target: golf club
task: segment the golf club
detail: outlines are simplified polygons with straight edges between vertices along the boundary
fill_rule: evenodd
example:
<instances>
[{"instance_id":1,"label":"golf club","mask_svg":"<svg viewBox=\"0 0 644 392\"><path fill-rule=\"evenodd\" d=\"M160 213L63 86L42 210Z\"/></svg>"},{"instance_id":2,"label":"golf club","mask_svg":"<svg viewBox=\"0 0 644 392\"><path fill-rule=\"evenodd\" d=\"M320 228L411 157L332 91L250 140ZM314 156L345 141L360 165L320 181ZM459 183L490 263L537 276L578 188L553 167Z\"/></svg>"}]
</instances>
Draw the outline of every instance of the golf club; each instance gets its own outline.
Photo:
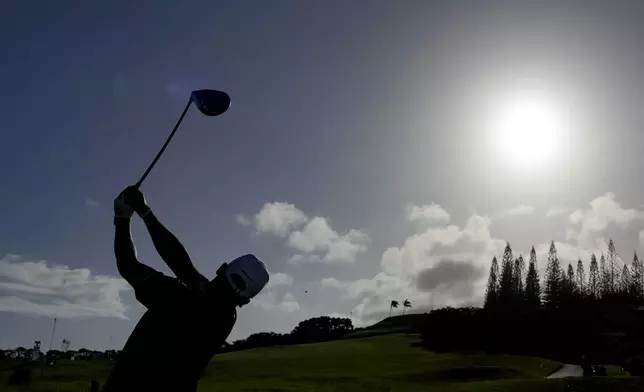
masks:
<instances>
[{"instance_id":1,"label":"golf club","mask_svg":"<svg viewBox=\"0 0 644 392\"><path fill-rule=\"evenodd\" d=\"M227 93L215 90L201 89L203 90L196 90L191 93L190 99L174 128L150 165L135 186L138 189L146 178L170 142L182 121L192 103L194 102L200 112L207 116L217 116L223 113L229 108L231 101Z\"/></svg>"}]
</instances>

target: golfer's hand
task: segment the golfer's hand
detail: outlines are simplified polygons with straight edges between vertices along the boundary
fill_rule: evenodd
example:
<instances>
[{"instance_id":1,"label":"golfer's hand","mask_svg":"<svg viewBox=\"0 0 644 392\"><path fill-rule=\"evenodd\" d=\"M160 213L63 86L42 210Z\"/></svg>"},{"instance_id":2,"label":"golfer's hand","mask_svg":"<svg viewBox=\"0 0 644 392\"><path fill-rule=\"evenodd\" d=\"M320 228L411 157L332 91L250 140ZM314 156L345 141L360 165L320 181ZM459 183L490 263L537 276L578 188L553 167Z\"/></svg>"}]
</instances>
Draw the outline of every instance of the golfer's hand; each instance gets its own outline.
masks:
<instances>
[{"instance_id":1,"label":"golfer's hand","mask_svg":"<svg viewBox=\"0 0 644 392\"><path fill-rule=\"evenodd\" d=\"M141 217L145 217L150 211L144 196L138 188L134 186L128 186L123 192L127 204L131 206L137 214Z\"/></svg>"},{"instance_id":2,"label":"golfer's hand","mask_svg":"<svg viewBox=\"0 0 644 392\"><path fill-rule=\"evenodd\" d=\"M114 201L114 214L115 218L119 218L130 219L134 212L134 208L127 203L124 196L125 190L119 194L119 195Z\"/></svg>"}]
</instances>

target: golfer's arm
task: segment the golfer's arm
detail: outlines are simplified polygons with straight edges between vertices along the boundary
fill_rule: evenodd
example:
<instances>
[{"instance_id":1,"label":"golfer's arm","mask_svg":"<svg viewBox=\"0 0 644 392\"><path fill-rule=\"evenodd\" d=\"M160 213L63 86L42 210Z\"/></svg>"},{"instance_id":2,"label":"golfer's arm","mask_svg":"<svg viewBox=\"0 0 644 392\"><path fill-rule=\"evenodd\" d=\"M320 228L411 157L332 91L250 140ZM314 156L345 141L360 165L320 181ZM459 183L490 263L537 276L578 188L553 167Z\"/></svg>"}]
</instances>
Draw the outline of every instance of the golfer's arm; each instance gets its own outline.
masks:
<instances>
[{"instance_id":1,"label":"golfer's arm","mask_svg":"<svg viewBox=\"0 0 644 392\"><path fill-rule=\"evenodd\" d=\"M134 244L131 236L130 219L115 218L114 222L115 228L114 251L118 270L121 275L131 286L135 287L146 277L144 276L154 271L149 267L139 262Z\"/></svg>"},{"instance_id":2,"label":"golfer's arm","mask_svg":"<svg viewBox=\"0 0 644 392\"><path fill-rule=\"evenodd\" d=\"M185 248L173 234L161 224L154 214L150 212L143 218L157 252L179 280L190 287L196 287L200 284L208 280L196 270Z\"/></svg>"}]
</instances>

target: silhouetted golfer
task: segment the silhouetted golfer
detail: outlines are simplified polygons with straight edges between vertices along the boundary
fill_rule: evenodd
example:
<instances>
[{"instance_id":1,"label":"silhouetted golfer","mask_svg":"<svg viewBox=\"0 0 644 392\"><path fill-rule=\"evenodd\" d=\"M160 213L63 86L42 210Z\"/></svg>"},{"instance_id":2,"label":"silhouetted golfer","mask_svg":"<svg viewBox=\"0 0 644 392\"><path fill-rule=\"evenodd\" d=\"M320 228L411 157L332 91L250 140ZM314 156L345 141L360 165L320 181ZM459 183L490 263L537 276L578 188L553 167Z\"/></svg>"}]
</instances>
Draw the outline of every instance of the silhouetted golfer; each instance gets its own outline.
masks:
<instances>
[{"instance_id":1,"label":"silhouetted golfer","mask_svg":"<svg viewBox=\"0 0 644 392\"><path fill-rule=\"evenodd\" d=\"M262 290L269 280L269 275L263 262L252 255L246 255L224 264L218 269L216 277L210 281L198 272L193 265L188 254L177 238L159 222L148 206L141 192L132 186L125 189L114 202L114 216L115 233L114 248L118 270L134 289L136 297L147 309L130 336L103 388L104 391L195 391L202 373L213 355L222 345L230 333L236 321L236 307L245 305ZM158 253L177 277L169 277L140 262L137 257L130 230L130 221L134 211L143 219Z\"/></svg>"}]
</instances>

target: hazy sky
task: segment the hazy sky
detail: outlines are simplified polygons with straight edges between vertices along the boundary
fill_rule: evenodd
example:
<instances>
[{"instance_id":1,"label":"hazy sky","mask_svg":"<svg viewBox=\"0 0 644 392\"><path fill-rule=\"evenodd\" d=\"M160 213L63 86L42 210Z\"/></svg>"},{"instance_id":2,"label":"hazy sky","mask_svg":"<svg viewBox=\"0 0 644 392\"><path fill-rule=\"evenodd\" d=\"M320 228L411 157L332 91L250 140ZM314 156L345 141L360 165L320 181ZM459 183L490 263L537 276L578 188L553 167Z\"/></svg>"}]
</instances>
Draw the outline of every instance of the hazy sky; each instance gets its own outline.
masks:
<instances>
[{"instance_id":1,"label":"hazy sky","mask_svg":"<svg viewBox=\"0 0 644 392\"><path fill-rule=\"evenodd\" d=\"M172 144L142 188L150 204L162 221L182 240L199 269L211 278L220 264L250 251L265 260L272 275L270 286L252 304L241 309L231 340L262 331L288 332L302 319L322 315L351 315L356 325L372 324L388 314L388 301L410 299L416 311L444 305L480 304L490 260L509 240L518 255L536 245L541 269L549 242L555 239L564 263L605 250L608 237L614 238L619 254L628 262L644 238L644 190L639 177L643 150L644 56L644 7L639 1L598 2L378 1L137 1L85 2L4 1L0 7L0 118L2 132L0 142L0 347L30 346L38 339L48 348L53 317L59 317L54 348L66 337L74 348L121 348L143 311L126 283L119 278L113 256L112 200L124 187L138 179L171 129L193 89L214 88L229 92L233 106L222 116L208 119L192 109ZM141 261L170 274L154 251L142 224L136 221L134 234ZM509 145L503 136L511 117L510 128L537 129Z\"/></svg>"}]
</instances>

